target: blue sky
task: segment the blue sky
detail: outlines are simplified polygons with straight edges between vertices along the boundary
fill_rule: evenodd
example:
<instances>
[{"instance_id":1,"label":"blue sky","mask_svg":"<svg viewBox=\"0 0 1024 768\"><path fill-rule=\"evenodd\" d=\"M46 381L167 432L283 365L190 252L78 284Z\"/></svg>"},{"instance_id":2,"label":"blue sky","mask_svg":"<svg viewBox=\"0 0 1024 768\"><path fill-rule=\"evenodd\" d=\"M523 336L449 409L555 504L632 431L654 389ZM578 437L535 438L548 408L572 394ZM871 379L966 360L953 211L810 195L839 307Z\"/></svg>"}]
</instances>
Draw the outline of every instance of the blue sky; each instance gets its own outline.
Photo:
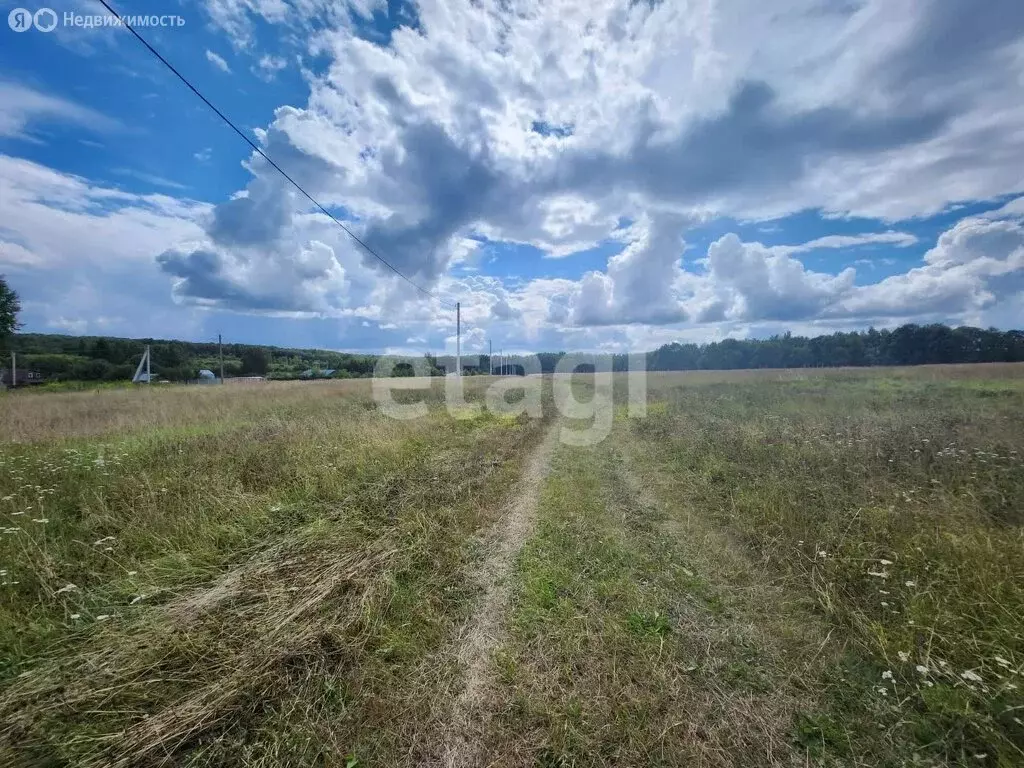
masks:
<instances>
[{"instance_id":1,"label":"blue sky","mask_svg":"<svg viewBox=\"0 0 1024 768\"><path fill-rule=\"evenodd\" d=\"M708 340L787 331L812 334L917 321L1021 327L1024 303L1024 5L1009 0L833 3L788 0L770 9L750 0L633 2L404 2L296 0L180 0L160 7L182 25L139 27L141 33L293 177L388 260L445 302L462 302L466 347L517 349L646 349L673 340ZM0 30L0 270L23 297L26 331L211 339L342 349L440 352L453 346L454 318L441 301L422 296L365 253L281 179L123 28L64 25L64 16L106 14L97 2L66 0L49 4L62 21L53 32ZM123 0L115 5L125 15L155 12L150 3Z\"/></svg>"}]
</instances>

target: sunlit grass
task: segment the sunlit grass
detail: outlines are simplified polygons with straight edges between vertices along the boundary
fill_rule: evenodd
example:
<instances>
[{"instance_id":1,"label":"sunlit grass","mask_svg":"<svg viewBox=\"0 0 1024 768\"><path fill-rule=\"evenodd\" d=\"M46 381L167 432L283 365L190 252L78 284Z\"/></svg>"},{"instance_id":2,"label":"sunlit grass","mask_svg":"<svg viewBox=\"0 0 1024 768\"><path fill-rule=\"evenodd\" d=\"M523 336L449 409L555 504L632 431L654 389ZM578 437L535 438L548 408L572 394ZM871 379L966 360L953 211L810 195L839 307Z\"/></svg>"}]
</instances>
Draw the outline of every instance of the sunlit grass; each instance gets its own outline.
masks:
<instances>
[{"instance_id":1,"label":"sunlit grass","mask_svg":"<svg viewBox=\"0 0 1024 768\"><path fill-rule=\"evenodd\" d=\"M787 382L753 382L662 389L669 411L634 423L634 436L650 448L683 503L710 517L792 581L793 588L813 594L822 613L852 640L846 666L828 686L833 708L829 721L842 736L832 746L878 741L864 736L873 723L884 730L889 748L877 760L910 760L909 749L942 761L1011 766L1024 760L1024 635L1024 383L1020 379L951 381L861 376Z\"/></svg>"},{"instance_id":2,"label":"sunlit grass","mask_svg":"<svg viewBox=\"0 0 1024 768\"><path fill-rule=\"evenodd\" d=\"M367 381L252 388L173 388L10 398L22 412L0 454L0 764L143 765L163 761L193 765L335 765L356 754L365 762L390 765L424 745L417 738L443 710L447 687L458 685L458 665L440 651L470 610L474 592L464 573L475 555L471 537L499 513L524 454L542 430L542 423L485 414L468 421L450 417L440 405L439 388L420 394L432 406L429 416L411 421L391 420L376 410Z\"/></svg>"}]
</instances>

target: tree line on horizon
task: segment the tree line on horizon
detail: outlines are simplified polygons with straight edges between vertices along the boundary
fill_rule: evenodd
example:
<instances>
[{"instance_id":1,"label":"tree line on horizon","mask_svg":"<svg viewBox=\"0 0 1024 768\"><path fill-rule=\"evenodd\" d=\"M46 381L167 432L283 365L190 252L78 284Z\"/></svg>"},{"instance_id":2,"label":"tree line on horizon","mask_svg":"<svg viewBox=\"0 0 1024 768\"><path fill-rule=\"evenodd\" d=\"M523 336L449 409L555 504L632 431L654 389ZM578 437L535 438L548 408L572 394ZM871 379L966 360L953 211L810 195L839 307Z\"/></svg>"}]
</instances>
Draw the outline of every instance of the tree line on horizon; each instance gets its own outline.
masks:
<instances>
[{"instance_id":1,"label":"tree line on horizon","mask_svg":"<svg viewBox=\"0 0 1024 768\"><path fill-rule=\"evenodd\" d=\"M795 336L789 333L764 339L738 340L730 339L704 344L667 344L648 354L648 369L656 370L894 366L1024 361L1024 330L1004 331L963 326L955 328L940 324L921 325L906 324L893 329L841 332L814 337Z\"/></svg>"},{"instance_id":2,"label":"tree line on horizon","mask_svg":"<svg viewBox=\"0 0 1024 768\"><path fill-rule=\"evenodd\" d=\"M20 367L36 370L51 381L114 381L131 379L147 345L151 347L151 371L162 379L176 382L196 380L202 368L220 375L220 346L215 342L196 342L150 339L130 339L102 336L76 336L57 334L18 333L9 338L6 348L17 353ZM334 369L337 378L371 376L377 356L308 349L295 349L243 344L226 343L222 346L225 377L256 376L285 379L299 378L309 370L316 376L322 371Z\"/></svg>"},{"instance_id":3,"label":"tree line on horizon","mask_svg":"<svg viewBox=\"0 0 1024 768\"><path fill-rule=\"evenodd\" d=\"M889 330L837 333L814 337L796 336L788 333L764 339L730 339L707 343L671 343L647 353L647 368L655 371L941 364L1024 361L1024 331L908 324ZM219 356L217 343L29 333L9 335L5 351L17 351L21 367L37 371L50 381L114 381L131 379L146 344L151 346L152 372L169 381L192 381L203 368L219 373ZM379 356L323 350L285 348L240 344L223 344L225 376L258 375L276 379L319 378L328 370L332 378L355 378L371 376ZM553 372L560 361L572 352L538 353L542 372ZM441 375L451 361L427 355L432 374ZM613 370L627 370L627 355L610 355ZM485 354L476 368L467 368L467 373L487 373L491 364ZM398 366L395 375L413 375L411 364ZM580 356L581 365L586 366L587 356ZM507 361L515 366L515 356Z\"/></svg>"}]
</instances>

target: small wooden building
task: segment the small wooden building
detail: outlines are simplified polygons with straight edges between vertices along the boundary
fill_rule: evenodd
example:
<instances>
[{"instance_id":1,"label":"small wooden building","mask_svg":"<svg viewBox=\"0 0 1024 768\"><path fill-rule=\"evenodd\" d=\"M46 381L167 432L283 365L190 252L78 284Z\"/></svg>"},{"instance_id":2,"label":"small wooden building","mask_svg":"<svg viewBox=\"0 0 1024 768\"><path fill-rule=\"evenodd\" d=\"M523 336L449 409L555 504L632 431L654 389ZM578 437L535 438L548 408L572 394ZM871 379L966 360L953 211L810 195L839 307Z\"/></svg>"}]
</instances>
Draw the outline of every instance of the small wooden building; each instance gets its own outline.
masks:
<instances>
[{"instance_id":1,"label":"small wooden building","mask_svg":"<svg viewBox=\"0 0 1024 768\"><path fill-rule=\"evenodd\" d=\"M16 370L15 379L13 386L18 387L41 384L45 383L45 378L41 372L23 369L19 367ZM11 370L7 367L0 370L0 386L8 388L12 387L11 376Z\"/></svg>"}]
</instances>

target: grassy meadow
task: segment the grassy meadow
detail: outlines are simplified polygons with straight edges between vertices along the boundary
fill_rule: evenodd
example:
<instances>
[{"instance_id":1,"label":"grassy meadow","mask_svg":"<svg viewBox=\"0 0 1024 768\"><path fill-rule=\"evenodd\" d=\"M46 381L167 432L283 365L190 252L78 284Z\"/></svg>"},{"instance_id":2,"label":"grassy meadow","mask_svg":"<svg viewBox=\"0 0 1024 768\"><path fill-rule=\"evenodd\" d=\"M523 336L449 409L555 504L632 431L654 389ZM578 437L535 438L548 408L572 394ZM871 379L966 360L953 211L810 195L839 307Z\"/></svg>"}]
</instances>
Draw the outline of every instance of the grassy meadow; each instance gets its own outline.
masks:
<instances>
[{"instance_id":1,"label":"grassy meadow","mask_svg":"<svg viewBox=\"0 0 1024 768\"><path fill-rule=\"evenodd\" d=\"M628 417L624 378L616 378L612 433L597 445L558 444L546 460L510 573L493 649L474 683L473 709L454 718L466 681L465 637L487 596L488 532L510 513L543 435L572 425L553 408L549 379L544 379L544 419L445 410L440 381L402 400L426 399L429 415L408 421L389 419L375 405L368 380L0 395L0 766L557 766L1024 765L1024 365L979 365L890 369L656 373L647 378L647 416ZM492 379L467 379L468 400L481 401ZM594 395L590 376L575 377L581 400ZM472 740L473 749L446 750L458 738Z\"/></svg>"},{"instance_id":2,"label":"grassy meadow","mask_svg":"<svg viewBox=\"0 0 1024 768\"><path fill-rule=\"evenodd\" d=\"M828 628L838 646L817 687L818 708L797 710L798 737L810 753L876 764L1024 765L1024 387L1018 366L905 369L883 375L847 375L710 384L694 388L654 384L659 396L655 417L629 425L643 467L661 478L662 488L679 508L693 510L742 548L791 594L811 600L817 622Z\"/></svg>"},{"instance_id":3,"label":"grassy meadow","mask_svg":"<svg viewBox=\"0 0 1024 768\"><path fill-rule=\"evenodd\" d=\"M381 416L371 399L369 382L269 384L251 388L159 388L112 392L14 396L1 399L0 507L2 511L0 625L0 765L342 765L354 754L381 766L418 758L432 747L418 727L430 720L454 675L455 660L432 655L468 612L474 593L462 575L473 554L472 535L500 509L526 449L539 437L543 423L487 416L453 420L441 409L438 391L428 393L433 413L422 420L398 421Z\"/></svg>"},{"instance_id":4,"label":"grassy meadow","mask_svg":"<svg viewBox=\"0 0 1024 768\"><path fill-rule=\"evenodd\" d=\"M509 640L498 654L501 714L490 734L492 754L513 755L512 765L861 765L1024 765L1024 383L1020 366L858 370L652 374L646 418L628 419L619 405L612 437L593 448L562 448L546 484L536 535L524 548Z\"/></svg>"}]
</instances>

